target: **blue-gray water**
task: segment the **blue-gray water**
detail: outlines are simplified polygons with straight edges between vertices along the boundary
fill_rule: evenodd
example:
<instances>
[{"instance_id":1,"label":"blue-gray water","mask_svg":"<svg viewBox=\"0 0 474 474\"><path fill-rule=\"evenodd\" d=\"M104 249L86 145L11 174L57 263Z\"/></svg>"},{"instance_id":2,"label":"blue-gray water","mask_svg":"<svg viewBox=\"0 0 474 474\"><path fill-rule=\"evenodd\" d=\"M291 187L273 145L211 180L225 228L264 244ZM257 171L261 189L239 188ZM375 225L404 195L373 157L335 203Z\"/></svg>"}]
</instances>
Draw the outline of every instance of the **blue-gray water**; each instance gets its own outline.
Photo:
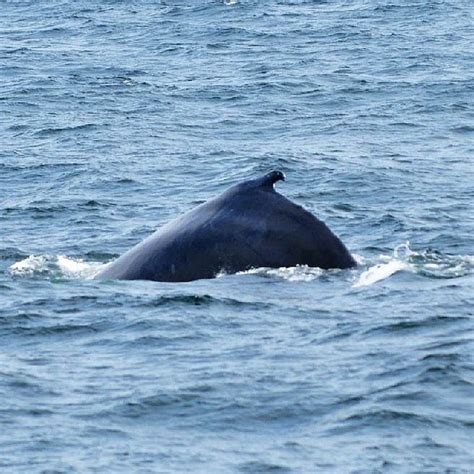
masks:
<instances>
[{"instance_id":1,"label":"blue-gray water","mask_svg":"<svg viewBox=\"0 0 474 474\"><path fill-rule=\"evenodd\" d=\"M473 296L474 292L473 208L474 154L473 6L471 0L216 1L21 1L0 3L0 471L5 472L289 472L412 473L472 472L474 463ZM332 271L304 268L254 271L184 284L96 281L89 278L100 266L144 238L158 226L239 181L278 168L288 177L277 189L324 219L362 263L356 270Z\"/></svg>"}]
</instances>

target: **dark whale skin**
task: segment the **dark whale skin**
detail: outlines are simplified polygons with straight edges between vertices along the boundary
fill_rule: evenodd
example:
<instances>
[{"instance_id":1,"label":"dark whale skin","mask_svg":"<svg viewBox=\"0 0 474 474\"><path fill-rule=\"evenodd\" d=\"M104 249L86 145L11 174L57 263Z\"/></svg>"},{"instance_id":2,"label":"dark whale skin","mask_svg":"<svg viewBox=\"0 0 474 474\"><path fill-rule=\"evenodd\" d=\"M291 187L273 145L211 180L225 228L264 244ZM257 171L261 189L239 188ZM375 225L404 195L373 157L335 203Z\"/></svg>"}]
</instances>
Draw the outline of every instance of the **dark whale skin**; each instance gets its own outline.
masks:
<instances>
[{"instance_id":1,"label":"dark whale skin","mask_svg":"<svg viewBox=\"0 0 474 474\"><path fill-rule=\"evenodd\" d=\"M195 208L164 226L111 263L94 278L101 279L148 280L171 282L182 282L215 277L220 272L233 273L259 267L289 267L304 265L326 269L335 268L343 269L355 266L356 262L342 242L325 224L303 208L275 191L274 182L285 179L281 171L273 171L260 178L243 182L233 186L219 196Z\"/></svg>"}]
</instances>

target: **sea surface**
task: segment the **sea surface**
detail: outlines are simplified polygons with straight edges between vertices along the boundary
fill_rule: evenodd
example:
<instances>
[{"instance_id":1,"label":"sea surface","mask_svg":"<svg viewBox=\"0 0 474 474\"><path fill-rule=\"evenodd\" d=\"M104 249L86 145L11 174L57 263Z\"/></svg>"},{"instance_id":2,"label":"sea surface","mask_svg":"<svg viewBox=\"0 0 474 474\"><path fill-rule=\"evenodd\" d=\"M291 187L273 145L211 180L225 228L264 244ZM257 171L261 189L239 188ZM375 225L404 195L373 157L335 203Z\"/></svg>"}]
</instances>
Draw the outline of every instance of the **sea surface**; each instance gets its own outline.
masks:
<instances>
[{"instance_id":1,"label":"sea surface","mask_svg":"<svg viewBox=\"0 0 474 474\"><path fill-rule=\"evenodd\" d=\"M474 54L473 0L377 0L14 1L0 3L0 472L11 473L319 473L474 473ZM360 264L356 269L324 271L316 268L262 269L187 283L92 280L98 270L166 222L242 180L273 170L282 170L288 179L276 189L320 217L340 236Z\"/></svg>"}]
</instances>

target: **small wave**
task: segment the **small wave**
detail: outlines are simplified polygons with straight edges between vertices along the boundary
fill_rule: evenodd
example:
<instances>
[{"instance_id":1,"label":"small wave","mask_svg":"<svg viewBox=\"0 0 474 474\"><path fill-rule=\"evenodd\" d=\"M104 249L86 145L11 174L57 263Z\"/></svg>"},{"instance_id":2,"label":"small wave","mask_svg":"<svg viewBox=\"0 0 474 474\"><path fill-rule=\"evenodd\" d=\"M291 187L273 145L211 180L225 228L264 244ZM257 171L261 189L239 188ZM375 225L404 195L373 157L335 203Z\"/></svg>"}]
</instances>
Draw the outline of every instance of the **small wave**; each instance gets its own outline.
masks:
<instances>
[{"instance_id":1,"label":"small wave","mask_svg":"<svg viewBox=\"0 0 474 474\"><path fill-rule=\"evenodd\" d=\"M83 124L77 125L76 126L54 127L41 129L34 134L40 136L46 136L55 135L63 133L74 133L82 131L94 130L100 127L100 125L93 123L87 123Z\"/></svg>"},{"instance_id":2,"label":"small wave","mask_svg":"<svg viewBox=\"0 0 474 474\"><path fill-rule=\"evenodd\" d=\"M5 247L7 248L0 249L0 260L10 260L25 259L28 254L21 250L21 249L14 247Z\"/></svg>"},{"instance_id":3,"label":"small wave","mask_svg":"<svg viewBox=\"0 0 474 474\"><path fill-rule=\"evenodd\" d=\"M60 325L48 326L42 326L36 327L22 326L18 325L11 330L13 334L26 337L34 337L61 336L62 338L67 337L77 337L81 335L90 335L91 333L95 333L99 330L94 325L86 324L58 324Z\"/></svg>"},{"instance_id":4,"label":"small wave","mask_svg":"<svg viewBox=\"0 0 474 474\"><path fill-rule=\"evenodd\" d=\"M396 247L392 256L380 255L379 258L380 262L376 263L361 273L357 280L353 285L354 288L368 286L388 278L398 272L403 271L408 271L413 273L431 278L439 278L444 279L461 277L471 273L474 266L474 256L468 255L448 255L432 250L427 250L418 252L411 249L409 241ZM359 263L363 263L365 259L355 258Z\"/></svg>"},{"instance_id":5,"label":"small wave","mask_svg":"<svg viewBox=\"0 0 474 474\"><path fill-rule=\"evenodd\" d=\"M367 329L364 334L375 334L382 333L389 335L399 334L401 332L411 332L426 329L431 329L440 327L444 327L448 325L454 324L458 325L465 321L469 321L468 317L460 316L462 317L454 316L432 316L416 320L399 321Z\"/></svg>"},{"instance_id":6,"label":"small wave","mask_svg":"<svg viewBox=\"0 0 474 474\"><path fill-rule=\"evenodd\" d=\"M251 461L243 463L238 466L238 471L244 473L264 473L268 472L283 473L292 471L286 466L282 464L270 463L254 460L256 461Z\"/></svg>"},{"instance_id":7,"label":"small wave","mask_svg":"<svg viewBox=\"0 0 474 474\"><path fill-rule=\"evenodd\" d=\"M128 400L120 402L114 407L103 411L94 416L117 416L127 418L148 418L152 416L158 416L165 412L173 411L186 412L193 406L199 404L203 404L203 395L197 392L180 391L162 392L150 396L143 397L133 400Z\"/></svg>"},{"instance_id":8,"label":"small wave","mask_svg":"<svg viewBox=\"0 0 474 474\"><path fill-rule=\"evenodd\" d=\"M203 306L220 305L232 307L247 306L253 307L256 309L263 309L268 308L271 304L260 302L245 301L233 298L217 297L211 296L207 294L198 295L196 294L177 294L175 295L164 295L147 302L144 304L147 306L157 307L162 306L174 306L178 305L193 306Z\"/></svg>"},{"instance_id":9,"label":"small wave","mask_svg":"<svg viewBox=\"0 0 474 474\"><path fill-rule=\"evenodd\" d=\"M75 259L60 255L56 256L39 255L39 256L32 255L13 264L9 268L10 273L15 276L24 277L40 276L55 277L63 277L73 279L79 278L84 279L90 279L95 275L103 268L104 264L97 262L85 262L81 259Z\"/></svg>"},{"instance_id":10,"label":"small wave","mask_svg":"<svg viewBox=\"0 0 474 474\"><path fill-rule=\"evenodd\" d=\"M472 126L466 125L462 125L464 126L460 126L452 128L451 131L458 134L466 134L473 133L474 131L474 127Z\"/></svg>"}]
</instances>

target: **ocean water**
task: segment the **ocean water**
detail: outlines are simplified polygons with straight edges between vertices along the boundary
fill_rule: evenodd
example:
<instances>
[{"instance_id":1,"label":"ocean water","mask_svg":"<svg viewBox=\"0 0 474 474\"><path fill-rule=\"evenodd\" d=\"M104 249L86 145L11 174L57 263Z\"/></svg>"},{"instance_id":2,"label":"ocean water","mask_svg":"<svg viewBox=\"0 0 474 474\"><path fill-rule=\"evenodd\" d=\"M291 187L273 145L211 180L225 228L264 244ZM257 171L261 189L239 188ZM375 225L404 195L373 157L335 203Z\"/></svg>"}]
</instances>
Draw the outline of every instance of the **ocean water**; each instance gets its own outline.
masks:
<instances>
[{"instance_id":1,"label":"ocean water","mask_svg":"<svg viewBox=\"0 0 474 474\"><path fill-rule=\"evenodd\" d=\"M470 473L474 471L474 363L473 359L474 231L474 113L473 6L471 0L376 0L81 1L35 1L1 2L0 27L0 472L87 472L139 473L212 472ZM324 271L315 268L261 269L187 283L96 281L90 278L104 265L169 220L226 189L230 185L274 169L284 170L288 181L276 184L279 191L321 217L342 239L361 264L355 269Z\"/></svg>"}]
</instances>

